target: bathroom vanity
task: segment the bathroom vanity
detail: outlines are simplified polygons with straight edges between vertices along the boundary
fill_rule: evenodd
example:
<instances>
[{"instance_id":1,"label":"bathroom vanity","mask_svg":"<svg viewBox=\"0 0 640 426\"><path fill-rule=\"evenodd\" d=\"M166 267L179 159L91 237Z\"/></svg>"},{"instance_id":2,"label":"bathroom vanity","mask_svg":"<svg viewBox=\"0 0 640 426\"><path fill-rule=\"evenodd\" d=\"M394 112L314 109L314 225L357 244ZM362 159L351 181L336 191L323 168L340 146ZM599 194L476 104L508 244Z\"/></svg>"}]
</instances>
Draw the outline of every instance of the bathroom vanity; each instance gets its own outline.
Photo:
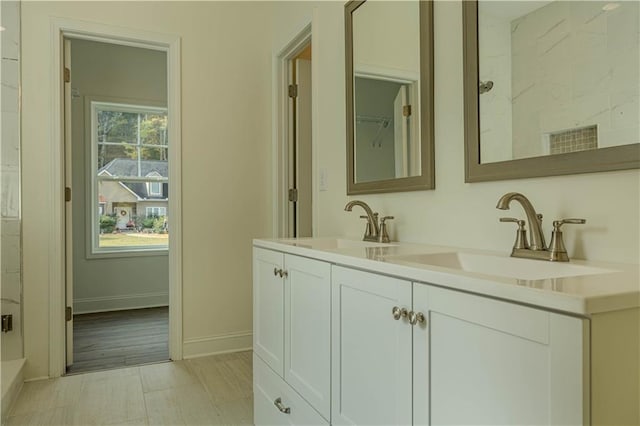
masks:
<instances>
[{"instance_id":1,"label":"bathroom vanity","mask_svg":"<svg viewBox=\"0 0 640 426\"><path fill-rule=\"evenodd\" d=\"M337 238L254 240L253 276L254 328L254 424L562 424L640 424L640 349L640 299L638 266L574 261L564 264L508 257L504 254L402 243L385 244Z\"/></svg>"}]
</instances>

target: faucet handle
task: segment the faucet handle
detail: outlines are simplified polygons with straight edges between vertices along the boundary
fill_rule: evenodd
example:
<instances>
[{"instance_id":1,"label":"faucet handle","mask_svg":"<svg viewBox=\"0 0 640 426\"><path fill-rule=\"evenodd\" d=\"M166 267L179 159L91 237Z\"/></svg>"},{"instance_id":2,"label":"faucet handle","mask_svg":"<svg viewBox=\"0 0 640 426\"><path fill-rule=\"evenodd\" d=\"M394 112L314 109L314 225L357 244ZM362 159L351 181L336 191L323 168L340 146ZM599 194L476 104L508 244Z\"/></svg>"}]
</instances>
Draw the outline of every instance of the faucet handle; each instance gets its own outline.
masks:
<instances>
[{"instance_id":1,"label":"faucet handle","mask_svg":"<svg viewBox=\"0 0 640 426\"><path fill-rule=\"evenodd\" d=\"M517 223L519 227L523 227L525 223L525 221L520 219L509 217L503 217L499 218L500 223L501 222L512 222Z\"/></svg>"},{"instance_id":2,"label":"faucet handle","mask_svg":"<svg viewBox=\"0 0 640 426\"><path fill-rule=\"evenodd\" d=\"M387 227L386 220L390 220L395 218L392 216L385 216L381 218L380 219L379 242L385 243L389 243L390 239L387 231Z\"/></svg>"},{"instance_id":3,"label":"faucet handle","mask_svg":"<svg viewBox=\"0 0 640 426\"><path fill-rule=\"evenodd\" d=\"M568 262L569 258L563 241L561 227L564 224L582 224L586 223L586 219L568 218L570 219L565 219L553 221L553 229L551 241L549 245L550 256L550 260L557 261Z\"/></svg>"},{"instance_id":4,"label":"faucet handle","mask_svg":"<svg viewBox=\"0 0 640 426\"><path fill-rule=\"evenodd\" d=\"M560 230L560 227L564 224L583 224L587 223L585 219L575 218L566 218L568 219L564 219L553 221L553 224L554 230Z\"/></svg>"},{"instance_id":5,"label":"faucet handle","mask_svg":"<svg viewBox=\"0 0 640 426\"><path fill-rule=\"evenodd\" d=\"M517 223L518 227L516 237L514 244L514 249L525 249L529 248L528 239L527 241L525 226L525 221L521 219L514 218L508 217L499 218L500 222L512 222Z\"/></svg>"}]
</instances>

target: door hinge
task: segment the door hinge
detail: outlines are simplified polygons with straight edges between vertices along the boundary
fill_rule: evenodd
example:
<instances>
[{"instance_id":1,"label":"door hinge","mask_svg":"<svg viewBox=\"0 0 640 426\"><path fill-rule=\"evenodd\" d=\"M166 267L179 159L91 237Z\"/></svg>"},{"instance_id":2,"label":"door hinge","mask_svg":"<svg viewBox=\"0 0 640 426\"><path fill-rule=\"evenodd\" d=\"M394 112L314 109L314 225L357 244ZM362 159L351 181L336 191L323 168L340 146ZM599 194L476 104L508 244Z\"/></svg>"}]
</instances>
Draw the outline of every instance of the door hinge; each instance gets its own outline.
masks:
<instances>
[{"instance_id":1,"label":"door hinge","mask_svg":"<svg viewBox=\"0 0 640 426\"><path fill-rule=\"evenodd\" d=\"M403 108L403 115L404 117L408 117L411 116L412 111L411 110L411 105L404 105Z\"/></svg>"},{"instance_id":2,"label":"door hinge","mask_svg":"<svg viewBox=\"0 0 640 426\"><path fill-rule=\"evenodd\" d=\"M295 188L290 188L288 191L288 200L292 202L297 202L298 200L298 190Z\"/></svg>"},{"instance_id":3,"label":"door hinge","mask_svg":"<svg viewBox=\"0 0 640 426\"><path fill-rule=\"evenodd\" d=\"M65 319L67 322L72 320L73 314L72 308L71 306L67 306L65 309Z\"/></svg>"},{"instance_id":4,"label":"door hinge","mask_svg":"<svg viewBox=\"0 0 640 426\"><path fill-rule=\"evenodd\" d=\"M70 202L71 200L71 188L69 187L65 187L65 200L66 202Z\"/></svg>"},{"instance_id":5,"label":"door hinge","mask_svg":"<svg viewBox=\"0 0 640 426\"><path fill-rule=\"evenodd\" d=\"M290 84L288 87L288 96L291 98L296 98L298 94L298 86L295 84Z\"/></svg>"},{"instance_id":6,"label":"door hinge","mask_svg":"<svg viewBox=\"0 0 640 426\"><path fill-rule=\"evenodd\" d=\"M64 70L64 81L65 83L69 83L71 80L71 74L70 69L65 67Z\"/></svg>"}]
</instances>

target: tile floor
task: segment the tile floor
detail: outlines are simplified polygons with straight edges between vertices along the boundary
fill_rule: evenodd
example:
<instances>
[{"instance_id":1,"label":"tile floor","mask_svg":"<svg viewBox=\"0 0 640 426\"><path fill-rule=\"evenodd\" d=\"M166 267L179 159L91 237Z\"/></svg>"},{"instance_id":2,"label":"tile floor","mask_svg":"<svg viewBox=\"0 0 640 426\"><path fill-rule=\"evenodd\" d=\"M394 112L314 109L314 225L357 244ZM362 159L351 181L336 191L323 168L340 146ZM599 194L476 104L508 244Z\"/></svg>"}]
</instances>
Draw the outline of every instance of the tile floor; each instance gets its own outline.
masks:
<instances>
[{"instance_id":1,"label":"tile floor","mask_svg":"<svg viewBox=\"0 0 640 426\"><path fill-rule=\"evenodd\" d=\"M252 373L252 353L248 351L159 364L67 376L56 379L31 382L25 384L7 419L6 426L21 425L191 425L249 425L253 423Z\"/></svg>"}]
</instances>

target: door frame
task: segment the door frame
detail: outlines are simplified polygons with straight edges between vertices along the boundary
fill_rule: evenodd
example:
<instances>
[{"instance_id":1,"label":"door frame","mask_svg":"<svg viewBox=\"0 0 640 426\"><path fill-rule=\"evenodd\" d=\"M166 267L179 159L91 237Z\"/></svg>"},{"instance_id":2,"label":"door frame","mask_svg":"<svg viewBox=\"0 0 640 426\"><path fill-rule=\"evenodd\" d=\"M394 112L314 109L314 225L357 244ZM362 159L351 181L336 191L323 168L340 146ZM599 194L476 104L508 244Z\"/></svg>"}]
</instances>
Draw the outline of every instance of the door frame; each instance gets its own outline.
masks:
<instances>
[{"instance_id":1,"label":"door frame","mask_svg":"<svg viewBox=\"0 0 640 426\"><path fill-rule=\"evenodd\" d=\"M66 372L65 306L66 276L65 236L65 154L64 119L63 47L65 38L81 39L163 51L167 53L167 84L168 134L172 144L169 153L169 214L172 219L172 231L169 235L169 353L171 360L181 360L183 355L182 334L182 245L181 148L180 36L154 33L77 20L52 18L50 30L51 98L52 148L50 186L52 196L51 215L51 235L49 246L49 377L59 377Z\"/></svg>"},{"instance_id":2,"label":"door frame","mask_svg":"<svg viewBox=\"0 0 640 426\"><path fill-rule=\"evenodd\" d=\"M289 83L290 63L309 44L313 47L317 42L317 37L313 37L312 24L315 19L315 9L312 21L307 23L295 36L273 55L272 108L272 120L274 124L272 128L272 168L274 172L272 177L273 215L272 230L274 237L284 238L288 237L290 216L288 194L290 175L290 147L292 138L290 132L288 87ZM317 235L317 202L317 186L313 178L318 170L317 141L317 126L313 125L312 130L312 235ZM312 99L317 99L317 86L312 78ZM312 122L316 123L317 109L312 101ZM311 60L312 75L316 75L317 61Z\"/></svg>"}]
</instances>

